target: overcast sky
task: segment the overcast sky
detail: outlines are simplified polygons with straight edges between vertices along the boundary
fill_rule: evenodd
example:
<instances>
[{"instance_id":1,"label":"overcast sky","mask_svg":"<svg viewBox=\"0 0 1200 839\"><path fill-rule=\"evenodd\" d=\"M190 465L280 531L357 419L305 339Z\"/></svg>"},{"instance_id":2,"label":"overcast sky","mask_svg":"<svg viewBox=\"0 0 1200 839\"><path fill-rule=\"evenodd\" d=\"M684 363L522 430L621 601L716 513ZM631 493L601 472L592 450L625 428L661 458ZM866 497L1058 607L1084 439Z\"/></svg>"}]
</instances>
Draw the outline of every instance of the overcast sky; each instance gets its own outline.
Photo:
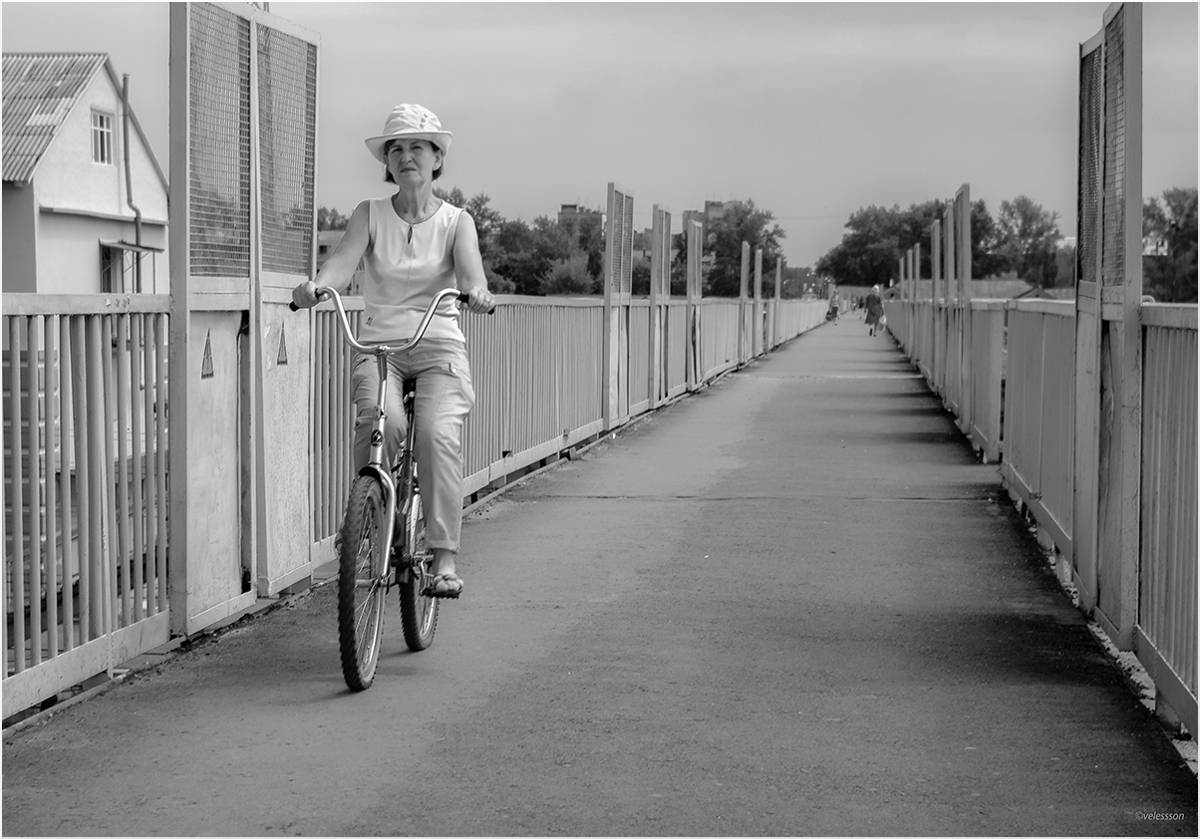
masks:
<instances>
[{"instance_id":1,"label":"overcast sky","mask_svg":"<svg viewBox=\"0 0 1200 839\"><path fill-rule=\"evenodd\" d=\"M318 203L348 214L359 200L389 192L362 141L379 130L393 105L415 101L433 110L456 136L440 185L490 195L492 206L508 219L553 216L563 202L603 209L609 180L634 194L636 227L647 227L656 202L680 214L709 200L751 199L785 230L784 253L791 265L810 265L840 241L848 215L867 205L902 206L951 196L963 182L997 214L1000 202L1024 194L1056 213L1064 236L1075 234L1077 47L1101 28L1106 3L662 3L272 3L270 11L320 34ZM166 3L3 3L0 13L4 51L108 51L118 74L129 73L133 105L165 170L168 164L168 8ZM1148 198L1172 186L1197 186L1197 4L1149 3L1144 8L1144 193Z\"/></svg>"}]
</instances>

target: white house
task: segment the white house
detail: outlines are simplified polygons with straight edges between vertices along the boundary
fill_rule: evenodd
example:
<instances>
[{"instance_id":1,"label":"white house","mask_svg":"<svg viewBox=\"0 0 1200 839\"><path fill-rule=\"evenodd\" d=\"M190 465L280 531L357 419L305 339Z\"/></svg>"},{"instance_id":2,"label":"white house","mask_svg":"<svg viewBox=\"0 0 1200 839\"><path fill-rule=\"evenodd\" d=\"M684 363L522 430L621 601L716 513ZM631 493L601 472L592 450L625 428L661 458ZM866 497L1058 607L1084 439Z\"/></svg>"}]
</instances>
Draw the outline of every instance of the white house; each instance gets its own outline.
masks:
<instances>
[{"instance_id":1,"label":"white house","mask_svg":"<svg viewBox=\"0 0 1200 839\"><path fill-rule=\"evenodd\" d=\"M26 54L3 53L3 291L60 294L141 292L167 294L169 277L167 254L168 182L131 108L123 107L122 85L107 55L98 53Z\"/></svg>"}]
</instances>

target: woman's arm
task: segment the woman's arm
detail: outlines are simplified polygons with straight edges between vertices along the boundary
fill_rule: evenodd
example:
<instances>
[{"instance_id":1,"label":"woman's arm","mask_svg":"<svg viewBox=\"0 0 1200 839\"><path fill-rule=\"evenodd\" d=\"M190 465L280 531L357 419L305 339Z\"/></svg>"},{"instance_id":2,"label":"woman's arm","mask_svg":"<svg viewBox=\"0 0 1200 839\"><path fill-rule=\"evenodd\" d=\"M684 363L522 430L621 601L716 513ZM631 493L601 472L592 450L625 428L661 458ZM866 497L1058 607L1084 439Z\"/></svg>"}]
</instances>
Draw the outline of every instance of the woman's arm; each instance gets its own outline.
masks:
<instances>
[{"instance_id":1,"label":"woman's arm","mask_svg":"<svg viewBox=\"0 0 1200 839\"><path fill-rule=\"evenodd\" d=\"M491 310L494 304L492 296L487 288L487 281L479 248L478 233L472 216L464 209L459 215L453 248L456 274L459 289L469 294L471 299L467 307L474 312L485 313Z\"/></svg>"},{"instance_id":2,"label":"woman's arm","mask_svg":"<svg viewBox=\"0 0 1200 839\"><path fill-rule=\"evenodd\" d=\"M331 287L341 292L348 286L369 244L369 203L363 200L355 209L347 225L346 232L333 253L319 271L314 281L306 281L293 289L293 300L298 307L311 307L317 304L315 287Z\"/></svg>"}]
</instances>

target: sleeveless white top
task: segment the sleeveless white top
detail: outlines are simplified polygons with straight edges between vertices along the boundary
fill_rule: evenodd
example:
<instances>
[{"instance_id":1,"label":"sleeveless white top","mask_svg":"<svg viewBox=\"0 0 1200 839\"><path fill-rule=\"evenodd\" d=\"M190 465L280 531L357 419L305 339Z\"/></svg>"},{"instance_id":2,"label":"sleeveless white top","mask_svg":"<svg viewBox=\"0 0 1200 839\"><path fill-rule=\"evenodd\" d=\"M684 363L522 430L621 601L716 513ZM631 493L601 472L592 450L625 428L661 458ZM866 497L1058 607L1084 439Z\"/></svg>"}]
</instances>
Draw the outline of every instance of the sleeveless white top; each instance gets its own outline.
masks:
<instances>
[{"instance_id":1,"label":"sleeveless white top","mask_svg":"<svg viewBox=\"0 0 1200 839\"><path fill-rule=\"evenodd\" d=\"M414 333L433 295L443 289L457 287L453 250L456 229L461 209L444 202L432 216L412 225L401 219L395 211L390 197L369 200L369 244L365 256L366 278L363 284L364 310L358 340L366 342L385 342L408 338ZM457 303L449 298L439 308L426 333L426 337L466 341L459 325Z\"/></svg>"}]
</instances>

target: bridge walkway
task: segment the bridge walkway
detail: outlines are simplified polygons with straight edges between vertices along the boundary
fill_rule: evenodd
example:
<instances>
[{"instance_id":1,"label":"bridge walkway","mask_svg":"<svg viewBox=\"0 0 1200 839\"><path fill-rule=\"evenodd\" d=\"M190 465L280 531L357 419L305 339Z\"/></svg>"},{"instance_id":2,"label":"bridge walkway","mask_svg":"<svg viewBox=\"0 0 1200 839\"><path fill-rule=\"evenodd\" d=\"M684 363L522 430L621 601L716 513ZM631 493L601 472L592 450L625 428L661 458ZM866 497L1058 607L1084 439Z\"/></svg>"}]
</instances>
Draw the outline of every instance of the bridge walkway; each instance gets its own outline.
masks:
<instances>
[{"instance_id":1,"label":"bridge walkway","mask_svg":"<svg viewBox=\"0 0 1200 839\"><path fill-rule=\"evenodd\" d=\"M464 597L446 606L433 648L417 655L405 653L394 613L376 686L349 695L338 671L332 587L324 586L177 655L122 685L17 733L4 747L3 818L6 835L312 835L1196 835L1196 779L1066 598L1024 523L1003 494L996 465L982 465L890 338L875 336L853 315L827 325L514 488L469 518L464 529Z\"/></svg>"}]
</instances>

